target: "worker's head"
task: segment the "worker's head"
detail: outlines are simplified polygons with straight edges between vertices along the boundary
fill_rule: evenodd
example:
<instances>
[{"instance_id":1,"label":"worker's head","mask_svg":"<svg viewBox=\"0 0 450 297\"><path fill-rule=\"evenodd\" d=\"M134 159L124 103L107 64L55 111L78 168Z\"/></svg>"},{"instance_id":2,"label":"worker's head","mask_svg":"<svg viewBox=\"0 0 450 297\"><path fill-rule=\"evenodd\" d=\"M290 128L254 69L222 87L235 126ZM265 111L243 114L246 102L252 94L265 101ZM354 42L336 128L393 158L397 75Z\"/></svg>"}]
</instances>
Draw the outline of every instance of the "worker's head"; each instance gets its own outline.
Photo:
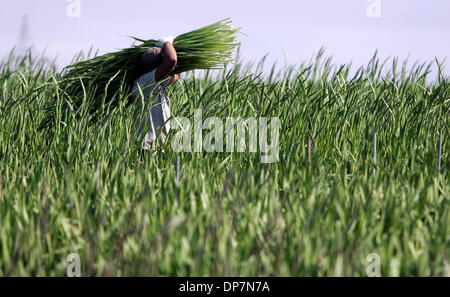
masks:
<instances>
[{"instance_id":1,"label":"worker's head","mask_svg":"<svg viewBox=\"0 0 450 297\"><path fill-rule=\"evenodd\" d=\"M163 59L163 56L161 48L157 47L153 47L148 49L144 52L144 53L142 57L142 61L145 66L147 69L147 71L150 71L158 67L161 63Z\"/></svg>"}]
</instances>

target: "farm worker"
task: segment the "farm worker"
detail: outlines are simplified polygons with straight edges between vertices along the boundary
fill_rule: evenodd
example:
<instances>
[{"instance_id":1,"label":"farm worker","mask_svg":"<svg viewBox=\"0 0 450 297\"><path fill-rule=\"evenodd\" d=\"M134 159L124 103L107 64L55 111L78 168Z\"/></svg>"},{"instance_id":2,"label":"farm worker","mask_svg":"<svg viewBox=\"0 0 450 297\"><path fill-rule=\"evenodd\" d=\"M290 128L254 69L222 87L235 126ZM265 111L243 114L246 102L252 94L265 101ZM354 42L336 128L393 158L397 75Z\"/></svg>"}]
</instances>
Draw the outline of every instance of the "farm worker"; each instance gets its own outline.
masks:
<instances>
[{"instance_id":1,"label":"farm worker","mask_svg":"<svg viewBox=\"0 0 450 297\"><path fill-rule=\"evenodd\" d=\"M159 40L155 47L150 48L145 51L141 58L140 65L136 65L142 68L145 73L136 80L133 87L132 94L135 98L136 105L135 118L135 129L139 138L145 132L144 142L142 147L143 151L149 151L156 142L156 138L160 144L164 143L165 139L169 132L170 128L168 121L170 114L170 101L166 91L166 87L177 81L180 76L179 74L171 75L170 74L177 64L177 54L173 45L174 38L170 36Z\"/></svg>"}]
</instances>

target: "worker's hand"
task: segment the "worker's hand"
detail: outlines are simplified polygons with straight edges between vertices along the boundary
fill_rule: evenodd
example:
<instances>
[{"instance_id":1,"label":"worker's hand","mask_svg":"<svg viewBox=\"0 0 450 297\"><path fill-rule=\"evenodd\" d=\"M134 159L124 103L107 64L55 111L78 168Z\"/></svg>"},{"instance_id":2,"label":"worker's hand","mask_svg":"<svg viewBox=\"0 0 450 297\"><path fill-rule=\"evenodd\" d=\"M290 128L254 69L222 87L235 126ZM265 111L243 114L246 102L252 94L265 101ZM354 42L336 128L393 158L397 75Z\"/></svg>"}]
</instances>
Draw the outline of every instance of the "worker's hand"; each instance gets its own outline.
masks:
<instances>
[{"instance_id":1,"label":"worker's hand","mask_svg":"<svg viewBox=\"0 0 450 297\"><path fill-rule=\"evenodd\" d=\"M168 36L166 37L165 37L159 40L157 44L156 43L156 47L158 47L162 48L162 47L166 42L170 42L172 45L175 38L174 36Z\"/></svg>"}]
</instances>

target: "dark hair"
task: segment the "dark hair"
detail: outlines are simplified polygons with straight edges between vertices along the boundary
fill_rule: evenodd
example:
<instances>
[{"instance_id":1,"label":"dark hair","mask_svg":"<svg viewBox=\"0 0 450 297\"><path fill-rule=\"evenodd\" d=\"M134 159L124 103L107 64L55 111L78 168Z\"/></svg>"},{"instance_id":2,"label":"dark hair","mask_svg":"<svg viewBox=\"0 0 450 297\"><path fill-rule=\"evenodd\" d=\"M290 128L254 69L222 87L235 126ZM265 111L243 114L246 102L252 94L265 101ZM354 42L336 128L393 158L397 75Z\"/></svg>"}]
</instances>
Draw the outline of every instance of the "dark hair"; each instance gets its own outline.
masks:
<instances>
[{"instance_id":1,"label":"dark hair","mask_svg":"<svg viewBox=\"0 0 450 297\"><path fill-rule=\"evenodd\" d=\"M163 57L163 52L161 48L157 47L153 47L148 49L142 54L141 61L146 71L151 71L156 68L162 63Z\"/></svg>"}]
</instances>

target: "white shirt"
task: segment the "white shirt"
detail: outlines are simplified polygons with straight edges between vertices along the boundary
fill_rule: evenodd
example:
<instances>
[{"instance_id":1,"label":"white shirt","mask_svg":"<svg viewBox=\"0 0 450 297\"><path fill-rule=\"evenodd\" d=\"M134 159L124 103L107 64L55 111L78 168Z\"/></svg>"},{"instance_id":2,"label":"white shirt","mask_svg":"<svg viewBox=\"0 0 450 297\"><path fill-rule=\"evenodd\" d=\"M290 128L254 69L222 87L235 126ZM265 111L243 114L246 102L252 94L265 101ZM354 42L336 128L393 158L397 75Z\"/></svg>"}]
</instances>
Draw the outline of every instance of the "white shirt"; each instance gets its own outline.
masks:
<instances>
[{"instance_id":1,"label":"white shirt","mask_svg":"<svg viewBox=\"0 0 450 297\"><path fill-rule=\"evenodd\" d=\"M168 121L170 117L170 102L165 87L169 84L169 79L158 84L155 80L156 69L143 75L136 80L133 87L132 94L135 98L135 104L136 108L135 113L135 129L138 129L137 136L140 137L145 128L145 136L143 146L143 150L150 150L156 139L162 144L164 143L170 129L170 125ZM142 107L142 103L144 103L143 108ZM148 111L150 107L150 113Z\"/></svg>"}]
</instances>

